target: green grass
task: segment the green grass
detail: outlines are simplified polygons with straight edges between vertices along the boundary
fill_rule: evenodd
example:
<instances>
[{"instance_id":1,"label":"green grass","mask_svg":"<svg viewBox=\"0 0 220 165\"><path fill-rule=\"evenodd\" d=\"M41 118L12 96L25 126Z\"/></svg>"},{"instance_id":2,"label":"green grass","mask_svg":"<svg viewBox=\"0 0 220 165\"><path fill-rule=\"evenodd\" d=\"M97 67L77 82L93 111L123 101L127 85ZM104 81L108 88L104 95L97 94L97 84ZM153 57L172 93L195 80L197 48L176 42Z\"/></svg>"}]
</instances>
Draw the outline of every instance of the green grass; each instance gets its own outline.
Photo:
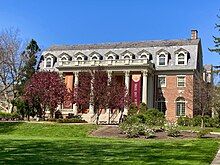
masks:
<instances>
[{"instance_id":1,"label":"green grass","mask_svg":"<svg viewBox=\"0 0 220 165\"><path fill-rule=\"evenodd\" d=\"M0 123L0 164L117 164L186 164L195 165L210 164L217 151L220 141L211 139L191 140L151 140L129 139L119 139L101 138L89 137L88 132L98 127L94 125L74 125L52 124L15 123Z\"/></svg>"},{"instance_id":2,"label":"green grass","mask_svg":"<svg viewBox=\"0 0 220 165\"><path fill-rule=\"evenodd\" d=\"M198 126L194 127L188 126L180 126L179 128L182 130L186 130L197 131L201 130L201 127ZM211 129L213 133L214 132L220 132L220 128L209 127L205 127L205 129Z\"/></svg>"}]
</instances>

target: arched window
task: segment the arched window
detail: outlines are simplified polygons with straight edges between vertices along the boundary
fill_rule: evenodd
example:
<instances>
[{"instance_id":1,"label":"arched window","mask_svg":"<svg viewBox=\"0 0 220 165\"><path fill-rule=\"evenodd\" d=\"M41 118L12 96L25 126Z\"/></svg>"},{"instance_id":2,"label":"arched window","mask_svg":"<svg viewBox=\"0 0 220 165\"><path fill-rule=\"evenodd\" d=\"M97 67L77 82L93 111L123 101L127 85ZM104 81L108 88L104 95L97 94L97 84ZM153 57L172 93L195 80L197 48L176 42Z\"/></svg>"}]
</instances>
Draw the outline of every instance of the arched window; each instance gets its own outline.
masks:
<instances>
[{"instance_id":1,"label":"arched window","mask_svg":"<svg viewBox=\"0 0 220 165\"><path fill-rule=\"evenodd\" d=\"M182 97L178 97L176 100L176 116L185 116L185 99Z\"/></svg>"},{"instance_id":2,"label":"arched window","mask_svg":"<svg viewBox=\"0 0 220 165\"><path fill-rule=\"evenodd\" d=\"M107 60L108 59L109 60L113 60L113 56L108 56Z\"/></svg>"},{"instance_id":3,"label":"arched window","mask_svg":"<svg viewBox=\"0 0 220 165\"><path fill-rule=\"evenodd\" d=\"M98 60L98 57L97 56L93 56L92 59L93 60Z\"/></svg>"},{"instance_id":4,"label":"arched window","mask_svg":"<svg viewBox=\"0 0 220 165\"><path fill-rule=\"evenodd\" d=\"M159 65L161 66L166 65L166 58L165 54L161 54L160 56L159 54Z\"/></svg>"},{"instance_id":5,"label":"arched window","mask_svg":"<svg viewBox=\"0 0 220 165\"><path fill-rule=\"evenodd\" d=\"M177 61L178 65L182 65L186 64L185 55L183 53L179 53L181 54L178 54L177 59L178 63Z\"/></svg>"},{"instance_id":6,"label":"arched window","mask_svg":"<svg viewBox=\"0 0 220 165\"><path fill-rule=\"evenodd\" d=\"M157 109L165 114L166 110L166 105L165 98L164 97L160 97L157 102Z\"/></svg>"},{"instance_id":7,"label":"arched window","mask_svg":"<svg viewBox=\"0 0 220 165\"><path fill-rule=\"evenodd\" d=\"M78 62L79 61L82 61L83 60L82 57L77 57Z\"/></svg>"},{"instance_id":8,"label":"arched window","mask_svg":"<svg viewBox=\"0 0 220 165\"><path fill-rule=\"evenodd\" d=\"M124 56L124 59L130 59L130 57L131 56L128 55Z\"/></svg>"},{"instance_id":9,"label":"arched window","mask_svg":"<svg viewBox=\"0 0 220 165\"><path fill-rule=\"evenodd\" d=\"M48 68L52 67L52 59L53 58L49 57L47 58L46 59L46 67Z\"/></svg>"},{"instance_id":10,"label":"arched window","mask_svg":"<svg viewBox=\"0 0 220 165\"><path fill-rule=\"evenodd\" d=\"M143 59L147 59L147 55L143 54L143 56L142 54L140 58Z\"/></svg>"},{"instance_id":11,"label":"arched window","mask_svg":"<svg viewBox=\"0 0 220 165\"><path fill-rule=\"evenodd\" d=\"M61 61L67 61L68 60L67 57L63 56L61 59Z\"/></svg>"}]
</instances>

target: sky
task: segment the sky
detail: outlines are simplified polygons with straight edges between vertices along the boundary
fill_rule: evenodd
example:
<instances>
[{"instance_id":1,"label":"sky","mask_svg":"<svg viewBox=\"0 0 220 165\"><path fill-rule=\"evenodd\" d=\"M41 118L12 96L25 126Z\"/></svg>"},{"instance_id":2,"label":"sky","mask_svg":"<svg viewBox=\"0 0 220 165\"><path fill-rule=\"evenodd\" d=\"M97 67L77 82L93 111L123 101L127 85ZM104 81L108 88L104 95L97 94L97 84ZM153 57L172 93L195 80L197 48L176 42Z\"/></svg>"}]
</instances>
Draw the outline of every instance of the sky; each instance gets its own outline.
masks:
<instances>
[{"instance_id":1,"label":"sky","mask_svg":"<svg viewBox=\"0 0 220 165\"><path fill-rule=\"evenodd\" d=\"M220 32L215 27L215 23L220 23L220 19L216 18L218 13L220 16L220 0L0 0L0 30L4 29L13 28L19 29L21 38L27 41L31 39L35 39L43 50L53 45L65 44L69 45L76 44L103 43L108 42L135 41L152 40L177 39L186 39L190 38L191 29L197 29L202 42L204 64L220 65L220 54L209 52L208 48L212 48L214 45L212 36L220 36Z\"/></svg>"}]
</instances>

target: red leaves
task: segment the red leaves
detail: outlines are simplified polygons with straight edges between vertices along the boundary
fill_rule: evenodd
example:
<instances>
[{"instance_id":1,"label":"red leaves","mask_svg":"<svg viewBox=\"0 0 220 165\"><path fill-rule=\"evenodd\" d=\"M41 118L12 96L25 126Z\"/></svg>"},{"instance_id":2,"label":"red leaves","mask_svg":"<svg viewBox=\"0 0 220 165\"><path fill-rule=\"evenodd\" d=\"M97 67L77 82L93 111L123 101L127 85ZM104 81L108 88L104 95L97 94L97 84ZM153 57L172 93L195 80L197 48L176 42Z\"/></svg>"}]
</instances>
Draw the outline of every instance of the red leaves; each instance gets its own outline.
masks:
<instances>
[{"instance_id":1,"label":"red leaves","mask_svg":"<svg viewBox=\"0 0 220 165\"><path fill-rule=\"evenodd\" d=\"M65 85L62 81L58 73L56 72L39 72L34 74L25 86L25 90L24 97L29 103L29 104L33 104L36 99L40 102L43 107L47 107L51 109L54 109L60 104L64 101L64 97L67 93L67 91Z\"/></svg>"}]
</instances>

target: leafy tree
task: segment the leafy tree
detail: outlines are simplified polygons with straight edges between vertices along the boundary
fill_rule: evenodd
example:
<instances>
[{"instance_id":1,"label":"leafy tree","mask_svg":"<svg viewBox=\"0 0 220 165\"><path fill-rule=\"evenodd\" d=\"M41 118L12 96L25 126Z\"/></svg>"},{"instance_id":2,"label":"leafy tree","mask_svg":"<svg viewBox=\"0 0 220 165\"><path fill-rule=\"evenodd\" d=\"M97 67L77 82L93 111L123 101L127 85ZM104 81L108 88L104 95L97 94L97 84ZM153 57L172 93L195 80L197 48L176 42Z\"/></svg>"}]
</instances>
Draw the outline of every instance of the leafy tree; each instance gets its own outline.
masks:
<instances>
[{"instance_id":1,"label":"leafy tree","mask_svg":"<svg viewBox=\"0 0 220 165\"><path fill-rule=\"evenodd\" d=\"M34 106L34 105L36 101L40 103L40 109L42 110L43 118L45 118L46 109L47 110L49 110L52 118L54 113L56 109L59 104L63 103L65 95L67 94L67 90L65 85L64 83L57 72L39 72L34 74L31 78L26 84L24 90L24 99L27 100L29 105Z\"/></svg>"},{"instance_id":2,"label":"leafy tree","mask_svg":"<svg viewBox=\"0 0 220 165\"><path fill-rule=\"evenodd\" d=\"M35 108L40 106L36 99L35 106L32 105L32 107L29 106L27 101L23 100L21 96L23 95L24 91L24 87L26 83L31 77L35 72L36 68L37 60L37 55L40 51L40 49L37 43L34 39L32 39L27 46L24 52L23 51L23 56L24 56L26 60L25 59L24 65L22 69L21 78L19 83L17 83L16 88L17 93L12 103L13 103L14 106L16 106L17 110L23 117L26 115L28 116L28 120L29 120L29 116L35 116L38 110Z\"/></svg>"},{"instance_id":3,"label":"leafy tree","mask_svg":"<svg viewBox=\"0 0 220 165\"><path fill-rule=\"evenodd\" d=\"M94 112L96 115L96 123L98 124L100 115L102 110L107 108L113 111L113 109L120 109L123 113L123 108L128 102L127 100L126 89L124 85L117 82L115 78L114 77L110 83L108 81L108 76L106 71L102 70L102 68L97 68L96 70L92 70L89 72L84 72L79 74L79 84L74 93L74 101L81 107L86 104L91 103L94 107ZM109 119L110 121L110 117L109 115Z\"/></svg>"}]
</instances>

